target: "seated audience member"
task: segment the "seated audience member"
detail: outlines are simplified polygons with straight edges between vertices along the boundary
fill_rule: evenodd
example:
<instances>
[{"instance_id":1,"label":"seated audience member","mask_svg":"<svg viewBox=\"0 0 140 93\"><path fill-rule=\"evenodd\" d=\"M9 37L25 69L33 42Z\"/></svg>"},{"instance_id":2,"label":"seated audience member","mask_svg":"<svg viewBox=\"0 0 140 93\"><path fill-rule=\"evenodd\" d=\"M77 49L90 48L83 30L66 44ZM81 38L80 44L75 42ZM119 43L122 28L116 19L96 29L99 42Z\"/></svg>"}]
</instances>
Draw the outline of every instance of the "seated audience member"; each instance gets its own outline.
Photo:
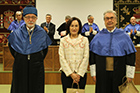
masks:
<instances>
[{"instance_id":1,"label":"seated audience member","mask_svg":"<svg viewBox=\"0 0 140 93\"><path fill-rule=\"evenodd\" d=\"M95 35L96 35L99 30L99 28L94 22L93 24L94 20L94 17L92 15L88 15L87 20L88 18L88 22L83 25L82 31L82 35L86 36L87 38L88 36L89 42L90 42Z\"/></svg>"},{"instance_id":2,"label":"seated audience member","mask_svg":"<svg viewBox=\"0 0 140 93\"><path fill-rule=\"evenodd\" d=\"M15 16L16 18L17 19L13 21L10 25L7 30L10 32L15 30L16 29L17 29L24 24L25 24L24 20L22 20L22 15L21 11L17 11Z\"/></svg>"},{"instance_id":3,"label":"seated audience member","mask_svg":"<svg viewBox=\"0 0 140 93\"><path fill-rule=\"evenodd\" d=\"M55 23L54 25L51 21L52 17L50 14L46 14L46 22L42 23L41 26L47 33L52 41L52 45L55 45L54 37L55 31Z\"/></svg>"},{"instance_id":4,"label":"seated audience member","mask_svg":"<svg viewBox=\"0 0 140 93\"><path fill-rule=\"evenodd\" d=\"M136 18L135 17L131 17L130 19L130 23L132 24L127 25L124 29L129 35L131 39L135 45L139 44L140 40L140 25L138 24L136 24Z\"/></svg>"},{"instance_id":5,"label":"seated audience member","mask_svg":"<svg viewBox=\"0 0 140 93\"><path fill-rule=\"evenodd\" d=\"M65 21L63 24L61 24L57 30L58 31L60 36L61 36L61 38L67 35L66 29L66 25L70 18L71 18L68 14L65 18L66 23Z\"/></svg>"}]
</instances>

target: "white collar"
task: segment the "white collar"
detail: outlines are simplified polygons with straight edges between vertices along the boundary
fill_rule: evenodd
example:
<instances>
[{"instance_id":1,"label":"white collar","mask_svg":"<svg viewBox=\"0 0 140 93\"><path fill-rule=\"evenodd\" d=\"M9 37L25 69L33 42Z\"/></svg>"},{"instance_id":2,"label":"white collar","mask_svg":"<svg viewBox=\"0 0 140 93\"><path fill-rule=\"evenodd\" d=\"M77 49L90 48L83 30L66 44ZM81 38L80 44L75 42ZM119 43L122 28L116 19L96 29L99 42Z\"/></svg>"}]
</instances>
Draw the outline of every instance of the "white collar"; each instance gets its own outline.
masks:
<instances>
[{"instance_id":1,"label":"white collar","mask_svg":"<svg viewBox=\"0 0 140 93\"><path fill-rule=\"evenodd\" d=\"M46 21L46 25L49 24L51 23L49 22L48 24Z\"/></svg>"},{"instance_id":2,"label":"white collar","mask_svg":"<svg viewBox=\"0 0 140 93\"><path fill-rule=\"evenodd\" d=\"M88 21L88 25L93 25L93 23L89 23Z\"/></svg>"},{"instance_id":3,"label":"white collar","mask_svg":"<svg viewBox=\"0 0 140 93\"><path fill-rule=\"evenodd\" d=\"M33 29L34 31L35 26L30 29L26 26L27 29L30 33Z\"/></svg>"},{"instance_id":4,"label":"white collar","mask_svg":"<svg viewBox=\"0 0 140 93\"><path fill-rule=\"evenodd\" d=\"M17 20L18 23L20 23L20 20Z\"/></svg>"},{"instance_id":5,"label":"white collar","mask_svg":"<svg viewBox=\"0 0 140 93\"><path fill-rule=\"evenodd\" d=\"M111 33L115 31L114 30L117 28L115 27L114 29L110 31L107 29L107 31Z\"/></svg>"}]
</instances>

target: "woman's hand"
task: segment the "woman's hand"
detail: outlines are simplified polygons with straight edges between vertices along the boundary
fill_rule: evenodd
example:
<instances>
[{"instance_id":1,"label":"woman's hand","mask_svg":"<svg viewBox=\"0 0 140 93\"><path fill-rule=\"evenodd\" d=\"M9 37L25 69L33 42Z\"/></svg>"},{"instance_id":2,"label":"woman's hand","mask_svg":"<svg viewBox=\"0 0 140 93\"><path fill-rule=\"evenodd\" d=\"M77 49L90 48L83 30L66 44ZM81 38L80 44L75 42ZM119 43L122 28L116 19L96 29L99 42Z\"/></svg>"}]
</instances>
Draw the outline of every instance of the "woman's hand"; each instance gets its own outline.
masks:
<instances>
[{"instance_id":1,"label":"woman's hand","mask_svg":"<svg viewBox=\"0 0 140 93\"><path fill-rule=\"evenodd\" d=\"M76 74L77 73L73 73L70 75L73 80L74 83L78 83L80 80L80 75Z\"/></svg>"}]
</instances>

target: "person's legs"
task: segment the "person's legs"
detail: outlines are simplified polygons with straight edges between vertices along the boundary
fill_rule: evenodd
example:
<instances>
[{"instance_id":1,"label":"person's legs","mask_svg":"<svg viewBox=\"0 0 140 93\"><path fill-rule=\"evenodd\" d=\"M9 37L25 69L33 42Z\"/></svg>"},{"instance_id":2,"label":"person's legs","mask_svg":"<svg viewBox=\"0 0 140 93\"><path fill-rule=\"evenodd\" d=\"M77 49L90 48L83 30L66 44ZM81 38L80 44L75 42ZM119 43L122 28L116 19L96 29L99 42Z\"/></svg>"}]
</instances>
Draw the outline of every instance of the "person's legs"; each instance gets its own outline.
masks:
<instances>
[{"instance_id":1,"label":"person's legs","mask_svg":"<svg viewBox=\"0 0 140 93\"><path fill-rule=\"evenodd\" d=\"M106 92L104 93L114 93L113 90L113 83L112 85L113 81L112 83L113 77L113 72L111 71L107 71L107 74L106 77L107 75L106 80Z\"/></svg>"},{"instance_id":2,"label":"person's legs","mask_svg":"<svg viewBox=\"0 0 140 93\"><path fill-rule=\"evenodd\" d=\"M85 89L86 82L87 78L87 73L85 73L84 77L80 77L79 88L81 89Z\"/></svg>"},{"instance_id":3,"label":"person's legs","mask_svg":"<svg viewBox=\"0 0 140 93\"><path fill-rule=\"evenodd\" d=\"M72 87L72 83L73 81L71 77L66 77L65 73L62 71L61 74L61 79L63 91L63 93L66 93L67 88L71 88Z\"/></svg>"}]
</instances>

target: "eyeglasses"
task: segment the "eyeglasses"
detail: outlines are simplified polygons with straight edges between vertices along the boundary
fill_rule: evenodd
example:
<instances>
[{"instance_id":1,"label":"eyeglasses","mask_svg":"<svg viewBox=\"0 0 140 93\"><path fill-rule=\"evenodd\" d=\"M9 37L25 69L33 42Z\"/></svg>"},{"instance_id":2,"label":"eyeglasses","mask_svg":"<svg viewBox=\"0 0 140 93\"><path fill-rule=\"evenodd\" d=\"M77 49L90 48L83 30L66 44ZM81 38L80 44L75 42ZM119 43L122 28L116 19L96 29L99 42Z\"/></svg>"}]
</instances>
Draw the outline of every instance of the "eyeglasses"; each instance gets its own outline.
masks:
<instances>
[{"instance_id":1,"label":"eyeglasses","mask_svg":"<svg viewBox=\"0 0 140 93\"><path fill-rule=\"evenodd\" d=\"M106 17L103 19L108 20L110 19L111 20L115 19L115 17Z\"/></svg>"},{"instance_id":2,"label":"eyeglasses","mask_svg":"<svg viewBox=\"0 0 140 93\"><path fill-rule=\"evenodd\" d=\"M38 17L32 16L31 17L29 16L24 17L29 20L30 18L34 20Z\"/></svg>"},{"instance_id":3,"label":"eyeglasses","mask_svg":"<svg viewBox=\"0 0 140 93\"><path fill-rule=\"evenodd\" d=\"M20 15L15 15L18 16L22 16Z\"/></svg>"}]
</instances>

